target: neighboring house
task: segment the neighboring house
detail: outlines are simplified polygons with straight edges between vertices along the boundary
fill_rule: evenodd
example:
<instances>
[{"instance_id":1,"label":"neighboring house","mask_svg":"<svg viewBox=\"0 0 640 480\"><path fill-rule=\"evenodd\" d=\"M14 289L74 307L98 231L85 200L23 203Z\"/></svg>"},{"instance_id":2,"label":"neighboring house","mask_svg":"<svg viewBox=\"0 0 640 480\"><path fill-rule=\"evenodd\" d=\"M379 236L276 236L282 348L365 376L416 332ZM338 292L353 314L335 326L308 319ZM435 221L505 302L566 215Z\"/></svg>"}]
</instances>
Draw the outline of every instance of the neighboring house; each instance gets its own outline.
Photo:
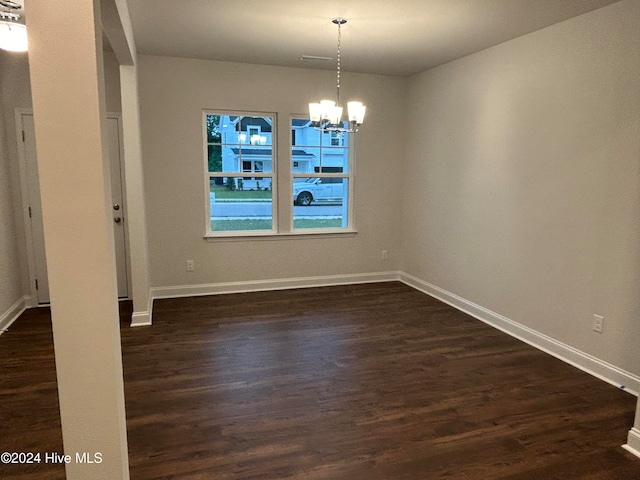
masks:
<instances>
[{"instance_id":1,"label":"neighboring house","mask_svg":"<svg viewBox=\"0 0 640 480\"><path fill-rule=\"evenodd\" d=\"M268 188L269 184L259 183L264 180L260 173L273 172L273 150L272 127L268 118L229 116L221 115L220 120L220 135L224 147L222 151L222 170L226 172L240 172L248 174L242 177L242 189ZM292 150L292 174L299 174L330 173L343 173L343 165L348 165L348 151L349 139L347 134L323 133L312 127L310 121L305 119L292 119L291 130Z\"/></svg>"},{"instance_id":2,"label":"neighboring house","mask_svg":"<svg viewBox=\"0 0 640 480\"><path fill-rule=\"evenodd\" d=\"M291 125L292 159L293 163L292 174L307 173L319 173L321 169L323 173L343 173L343 165L348 165L349 135L334 132L324 133L312 127L310 121L306 119L292 119ZM300 151L294 147L301 147ZM312 158L304 158L310 155Z\"/></svg>"},{"instance_id":3,"label":"neighboring house","mask_svg":"<svg viewBox=\"0 0 640 480\"><path fill-rule=\"evenodd\" d=\"M272 142L272 126L268 118L258 117L242 117L221 115L220 120L220 130L222 142L224 146L222 153L222 163L223 171L256 174L267 172L272 172L273 167ZM243 178L243 189L255 189L263 178L258 175L249 175ZM260 185L261 189L270 185Z\"/></svg>"}]
</instances>

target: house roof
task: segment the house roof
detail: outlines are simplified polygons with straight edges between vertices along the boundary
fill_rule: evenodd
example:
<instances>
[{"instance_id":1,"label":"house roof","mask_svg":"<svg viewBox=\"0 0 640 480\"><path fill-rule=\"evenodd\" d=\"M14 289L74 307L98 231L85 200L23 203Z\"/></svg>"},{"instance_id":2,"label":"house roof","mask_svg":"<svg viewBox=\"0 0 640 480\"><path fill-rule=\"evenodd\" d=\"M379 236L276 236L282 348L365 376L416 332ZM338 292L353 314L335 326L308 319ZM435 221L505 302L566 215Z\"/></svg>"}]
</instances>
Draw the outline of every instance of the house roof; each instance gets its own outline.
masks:
<instances>
[{"instance_id":1,"label":"house roof","mask_svg":"<svg viewBox=\"0 0 640 480\"><path fill-rule=\"evenodd\" d=\"M295 127L304 127L309 125L310 124L310 120L306 119L292 119L292 126Z\"/></svg>"},{"instance_id":2,"label":"house roof","mask_svg":"<svg viewBox=\"0 0 640 480\"><path fill-rule=\"evenodd\" d=\"M299 149L296 149L292 150L292 156L296 156L297 157L302 156L309 157L313 157L316 155L307 152L303 150Z\"/></svg>"},{"instance_id":3,"label":"house roof","mask_svg":"<svg viewBox=\"0 0 640 480\"><path fill-rule=\"evenodd\" d=\"M231 122L237 122L240 117L240 131L247 131L248 126L260 126L262 132L271 132L272 130L271 124L268 122L266 118L261 117L245 116L241 117L235 116L229 116Z\"/></svg>"}]
</instances>

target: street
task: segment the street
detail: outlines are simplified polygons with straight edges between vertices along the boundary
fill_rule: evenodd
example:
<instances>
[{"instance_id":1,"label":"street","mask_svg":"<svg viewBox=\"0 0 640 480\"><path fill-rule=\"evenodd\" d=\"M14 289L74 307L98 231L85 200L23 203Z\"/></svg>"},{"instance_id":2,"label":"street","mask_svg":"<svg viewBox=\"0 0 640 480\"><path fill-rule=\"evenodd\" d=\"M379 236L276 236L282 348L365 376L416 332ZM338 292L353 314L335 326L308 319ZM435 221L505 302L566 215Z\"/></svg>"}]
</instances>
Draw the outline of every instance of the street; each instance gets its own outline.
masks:
<instances>
[{"instance_id":1,"label":"street","mask_svg":"<svg viewBox=\"0 0 640 480\"><path fill-rule=\"evenodd\" d=\"M238 218L261 217L271 217L271 202L217 202L211 204L211 208L210 213L211 217L220 217L227 218L234 217ZM343 206L339 204L335 205L324 204L314 205L307 206L294 206L294 218L311 217L341 217L343 213Z\"/></svg>"}]
</instances>

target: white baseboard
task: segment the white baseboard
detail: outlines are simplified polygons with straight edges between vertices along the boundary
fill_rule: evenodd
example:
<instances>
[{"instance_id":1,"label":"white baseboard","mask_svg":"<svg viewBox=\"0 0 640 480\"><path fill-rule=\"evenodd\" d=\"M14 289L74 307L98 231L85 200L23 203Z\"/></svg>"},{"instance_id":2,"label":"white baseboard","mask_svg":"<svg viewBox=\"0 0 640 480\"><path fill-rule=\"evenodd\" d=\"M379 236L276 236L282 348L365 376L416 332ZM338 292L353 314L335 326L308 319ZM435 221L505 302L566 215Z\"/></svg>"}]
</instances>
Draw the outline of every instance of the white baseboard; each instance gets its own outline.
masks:
<instances>
[{"instance_id":1,"label":"white baseboard","mask_svg":"<svg viewBox=\"0 0 640 480\"><path fill-rule=\"evenodd\" d=\"M444 302L463 312L508 334L596 377L637 396L640 389L640 377L633 374L532 329L436 286L404 273L400 273L400 281L435 298Z\"/></svg>"},{"instance_id":2,"label":"white baseboard","mask_svg":"<svg viewBox=\"0 0 640 480\"><path fill-rule=\"evenodd\" d=\"M25 295L11 307L4 314L0 315L0 335L5 332L16 319L27 309L40 307L44 305L32 304L32 297L29 295ZM149 310L141 312L134 312L132 315L131 327L152 325L152 301L150 297L148 309ZM125 301L130 299L124 297L123 299L119 299L119 301Z\"/></svg>"},{"instance_id":3,"label":"white baseboard","mask_svg":"<svg viewBox=\"0 0 640 480\"><path fill-rule=\"evenodd\" d=\"M640 430L636 429L637 428L633 428L628 432L628 437L627 444L623 445L622 447L634 455L640 458Z\"/></svg>"},{"instance_id":4,"label":"white baseboard","mask_svg":"<svg viewBox=\"0 0 640 480\"><path fill-rule=\"evenodd\" d=\"M153 298L150 291L149 295L147 309L146 311L133 312L130 327L148 326L152 325L152 318Z\"/></svg>"},{"instance_id":5,"label":"white baseboard","mask_svg":"<svg viewBox=\"0 0 640 480\"><path fill-rule=\"evenodd\" d=\"M31 302L31 296L24 296L19 300L4 313L0 315L0 335L10 328L11 325L26 309L30 304Z\"/></svg>"},{"instance_id":6,"label":"white baseboard","mask_svg":"<svg viewBox=\"0 0 640 480\"><path fill-rule=\"evenodd\" d=\"M378 272L374 273L339 275L293 278L252 281L246 281L193 285L158 287L151 288L151 297L154 299L212 295L235 293L317 287L351 284L372 283L399 280L400 272Z\"/></svg>"},{"instance_id":7,"label":"white baseboard","mask_svg":"<svg viewBox=\"0 0 640 480\"><path fill-rule=\"evenodd\" d=\"M153 324L152 320L151 322L153 307L153 298L151 295L151 290L149 290L149 295L147 298L147 309L143 311L134 311L131 315L131 327L145 327ZM134 309L137 303L133 302Z\"/></svg>"},{"instance_id":8,"label":"white baseboard","mask_svg":"<svg viewBox=\"0 0 640 480\"><path fill-rule=\"evenodd\" d=\"M141 312L133 312L130 326L132 327L147 326L152 325L151 317L151 313L148 311Z\"/></svg>"}]
</instances>

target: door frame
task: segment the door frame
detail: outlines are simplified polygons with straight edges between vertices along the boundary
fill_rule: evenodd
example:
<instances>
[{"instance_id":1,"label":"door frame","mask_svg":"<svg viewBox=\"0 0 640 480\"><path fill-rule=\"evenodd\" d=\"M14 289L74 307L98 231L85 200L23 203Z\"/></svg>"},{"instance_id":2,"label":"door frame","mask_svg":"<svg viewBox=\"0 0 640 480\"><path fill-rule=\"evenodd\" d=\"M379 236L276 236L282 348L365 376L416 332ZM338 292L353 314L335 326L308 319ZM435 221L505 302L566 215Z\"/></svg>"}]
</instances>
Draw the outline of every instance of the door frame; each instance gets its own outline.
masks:
<instances>
[{"instance_id":1,"label":"door frame","mask_svg":"<svg viewBox=\"0 0 640 480\"><path fill-rule=\"evenodd\" d=\"M46 305L47 303L39 304L38 299L38 292L36 288L36 271L33 235L29 213L30 200L28 190L25 147L23 137L24 126L22 116L27 115L33 116L33 110L29 108L16 108L14 114L15 118L16 138L17 146L21 196L22 220L25 236L29 282L29 296L25 303L27 308L31 308ZM125 244L125 260L127 272L127 296L118 300L126 300L131 298L131 273L127 207L124 168L124 151L122 139L122 114L107 112L106 117L116 119L118 123L120 171L120 177L123 200L123 208Z\"/></svg>"}]
</instances>

